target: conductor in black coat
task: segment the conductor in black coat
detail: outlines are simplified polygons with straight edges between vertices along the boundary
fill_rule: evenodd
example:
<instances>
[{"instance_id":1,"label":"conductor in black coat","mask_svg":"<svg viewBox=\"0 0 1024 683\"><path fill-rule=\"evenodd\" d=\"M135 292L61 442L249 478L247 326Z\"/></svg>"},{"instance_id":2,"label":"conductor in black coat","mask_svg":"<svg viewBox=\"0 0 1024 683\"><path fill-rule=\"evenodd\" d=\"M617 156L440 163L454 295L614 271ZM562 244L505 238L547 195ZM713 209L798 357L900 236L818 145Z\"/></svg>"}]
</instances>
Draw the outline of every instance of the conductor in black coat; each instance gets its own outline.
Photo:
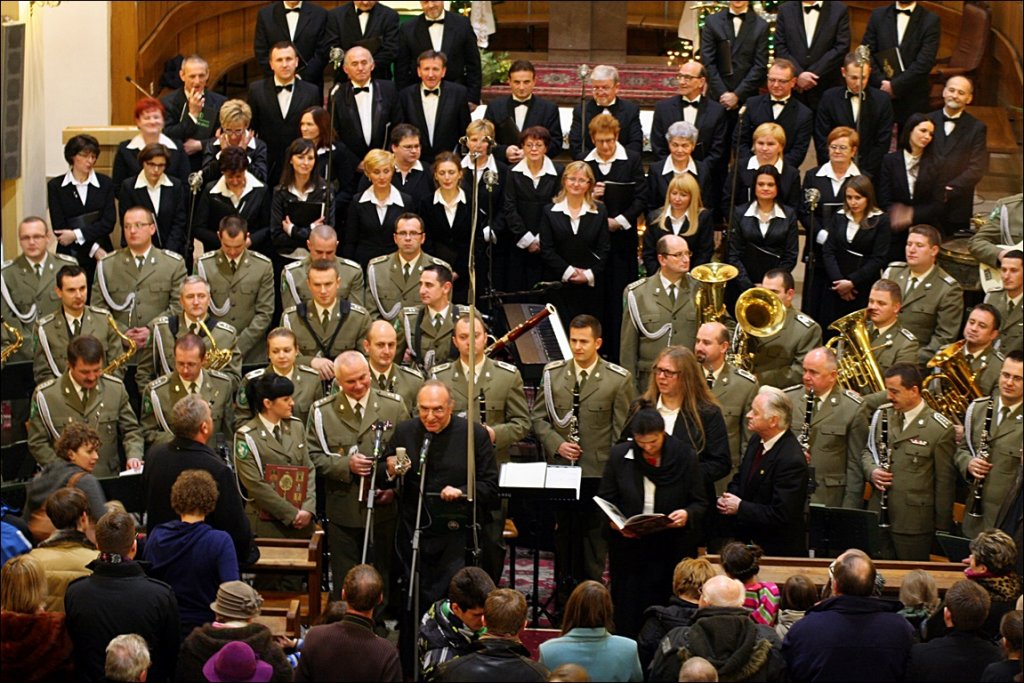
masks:
<instances>
[{"instance_id":1,"label":"conductor in black coat","mask_svg":"<svg viewBox=\"0 0 1024 683\"><path fill-rule=\"evenodd\" d=\"M724 522L727 536L742 542L759 544L767 555L792 556L806 556L806 526L804 515L809 475L806 461L796 436L790 431L792 406L782 390L764 386L755 398L747 418L748 428L752 434L738 472L734 476L726 491L717 501L717 510Z\"/></svg>"},{"instance_id":2,"label":"conductor in black coat","mask_svg":"<svg viewBox=\"0 0 1024 683\"><path fill-rule=\"evenodd\" d=\"M399 51L396 66L395 80L400 90L415 84L420 80L417 71L420 55L427 50L442 52L447 56L447 71L444 77L445 81L460 84L466 89L468 100L475 106L481 102L482 70L476 36L468 18L454 12L444 11L443 3L433 2L425 6L424 13L403 24L400 29Z\"/></svg>"},{"instance_id":3,"label":"conductor in black coat","mask_svg":"<svg viewBox=\"0 0 1024 683\"><path fill-rule=\"evenodd\" d=\"M580 105L574 106L569 138L570 153L575 160L584 159L592 150L594 146L589 131L589 126L592 119L603 113L611 114L619 123L618 141L628 151L640 157L643 150L643 134L639 116L639 107L636 103L617 97L620 88L618 71L614 66L598 65L591 74L592 97L587 99L583 105L585 111L581 112Z\"/></svg>"},{"instance_id":4,"label":"conductor in black coat","mask_svg":"<svg viewBox=\"0 0 1024 683\"><path fill-rule=\"evenodd\" d=\"M323 72L326 65L328 45L326 41L327 10L313 2L273 2L259 10L254 38L254 57L268 79L274 74L270 61L274 44L289 42L294 45L298 59L297 72L303 81L319 88L323 86ZM297 22L292 30L288 17L293 13L297 14Z\"/></svg>"},{"instance_id":5,"label":"conductor in black coat","mask_svg":"<svg viewBox=\"0 0 1024 683\"><path fill-rule=\"evenodd\" d=\"M347 78L341 85L335 96L334 123L335 133L358 159L362 159L370 149L388 149L390 132L401 120L402 114L397 91L393 82L376 76L377 71L373 57L365 47L353 47L345 53L343 68ZM370 122L369 130L365 130L363 124L364 117Z\"/></svg>"},{"instance_id":6,"label":"conductor in black coat","mask_svg":"<svg viewBox=\"0 0 1024 683\"><path fill-rule=\"evenodd\" d=\"M666 585L671 585L675 565L684 557L696 557L698 541L696 532L709 504L704 488L696 455L688 443L667 435L663 418L654 407L638 411L631 421L631 440L612 447L600 484L598 495L616 506L626 518L642 513L649 503L655 513L666 514L671 522L667 528L651 534L638 536L632 532L614 527L608 531L612 597L616 618L616 633L635 639L643 623L646 606L657 603ZM654 484L654 491L648 491L647 481Z\"/></svg>"},{"instance_id":7,"label":"conductor in black coat","mask_svg":"<svg viewBox=\"0 0 1024 683\"><path fill-rule=\"evenodd\" d=\"M723 10L708 17L701 32L700 48L702 61L707 68L709 79L709 96L716 100L728 110L735 111L750 97L757 94L764 80L767 69L768 24L749 7L749 3L736 2L729 5L746 5L746 10L734 15L730 9Z\"/></svg>"},{"instance_id":8,"label":"conductor in black coat","mask_svg":"<svg viewBox=\"0 0 1024 683\"><path fill-rule=\"evenodd\" d=\"M534 95L535 79L535 66L527 60L517 60L511 64L508 81L513 92L509 95L500 97L488 102L484 117L495 125L497 143L491 152L497 159L509 164L515 164L523 159L524 153L519 144L519 135L528 128L540 126L548 131L551 141L549 155L555 157L564 145L558 107L555 102ZM511 129L515 125L515 136Z\"/></svg>"},{"instance_id":9,"label":"conductor in black coat","mask_svg":"<svg viewBox=\"0 0 1024 683\"><path fill-rule=\"evenodd\" d=\"M797 88L796 97L813 111L817 110L821 98L826 90L839 84L838 71L843 59L851 44L848 9L844 3L818 1L811 4L795 1L786 2L778 9L775 38L775 56L796 64ZM813 26L809 42L807 29L808 25Z\"/></svg>"},{"instance_id":10,"label":"conductor in black coat","mask_svg":"<svg viewBox=\"0 0 1024 683\"><path fill-rule=\"evenodd\" d=\"M308 82L295 78L298 61L295 45L279 45L270 49L270 63L275 75L254 82L249 86L247 100L252 110L252 129L267 145L268 172L267 183L273 185L278 182L286 149L293 140L299 137L299 128L302 112L308 108L322 105L322 96L318 87ZM303 7L312 4L304 3Z\"/></svg>"},{"instance_id":11,"label":"conductor in black coat","mask_svg":"<svg viewBox=\"0 0 1024 683\"><path fill-rule=\"evenodd\" d=\"M396 11L380 2L349 2L328 11L325 32L325 42L329 52L332 47L341 47L346 53L354 47L364 47L371 53L373 64L373 78L380 80L392 80L392 66L397 58L399 43L399 16ZM342 71L335 74L335 81L343 83L351 78L346 72Z\"/></svg>"},{"instance_id":12,"label":"conductor in black coat","mask_svg":"<svg viewBox=\"0 0 1024 683\"><path fill-rule=\"evenodd\" d=\"M420 54L417 68L418 82L399 91L399 98L404 121L419 129L422 150L421 157L425 162L432 162L437 153L443 151L456 151L470 120L470 111L467 89L458 83L444 80L447 69L447 58L444 53L429 50Z\"/></svg>"}]
</instances>

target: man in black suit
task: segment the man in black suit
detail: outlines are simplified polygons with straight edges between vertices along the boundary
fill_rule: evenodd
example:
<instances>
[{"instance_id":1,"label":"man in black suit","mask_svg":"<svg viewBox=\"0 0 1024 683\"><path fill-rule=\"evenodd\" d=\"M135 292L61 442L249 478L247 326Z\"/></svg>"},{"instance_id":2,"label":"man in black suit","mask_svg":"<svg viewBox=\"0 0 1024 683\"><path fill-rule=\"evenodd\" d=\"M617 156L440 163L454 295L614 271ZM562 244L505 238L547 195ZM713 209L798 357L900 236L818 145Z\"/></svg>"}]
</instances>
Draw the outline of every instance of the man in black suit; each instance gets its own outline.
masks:
<instances>
[{"instance_id":1,"label":"man in black suit","mask_svg":"<svg viewBox=\"0 0 1024 683\"><path fill-rule=\"evenodd\" d=\"M318 106L323 102L319 88L295 77L299 61L295 47L291 42L283 42L274 45L270 52L270 64L274 77L259 80L249 85L247 100L252 110L251 128L267 145L268 184L273 185L277 183L286 149L291 142L299 136L299 127L302 111L311 106Z\"/></svg>"},{"instance_id":2,"label":"man in black suit","mask_svg":"<svg viewBox=\"0 0 1024 683\"><path fill-rule=\"evenodd\" d=\"M574 160L583 160L594 146L589 133L589 123L598 114L609 113L619 121L620 127L619 141L626 150L639 156L643 150L643 135L639 115L639 106L631 101L618 98L619 86L619 75L615 66L599 65L592 70L591 77L592 97L584 101L585 116L581 116L580 105L574 107L569 139L570 151Z\"/></svg>"},{"instance_id":3,"label":"man in black suit","mask_svg":"<svg viewBox=\"0 0 1024 683\"><path fill-rule=\"evenodd\" d=\"M444 53L448 57L447 71L444 77L446 81L460 84L466 88L469 101L473 110L481 101L482 75L480 57L475 34L469 20L457 13L444 11L444 3L436 1L421 2L423 14L404 24L401 29L395 79L400 90L416 84L418 80L419 55L428 50Z\"/></svg>"},{"instance_id":4,"label":"man in black suit","mask_svg":"<svg viewBox=\"0 0 1024 683\"><path fill-rule=\"evenodd\" d=\"M561 150L563 145L558 106L553 101L534 96L533 92L536 83L534 66L529 60L515 60L509 69L509 83L513 94L498 98L488 103L484 117L495 125L497 144L491 152L495 157L510 164L516 164L524 158L524 152L518 145L518 133L532 126L541 126L548 130L552 140L552 147L548 155L554 157ZM503 135L512 133L512 123L517 135L515 140L506 139Z\"/></svg>"},{"instance_id":5,"label":"man in black suit","mask_svg":"<svg viewBox=\"0 0 1024 683\"><path fill-rule=\"evenodd\" d=\"M797 439L789 429L792 412L790 401L780 389L763 386L753 401L747 420L752 437L738 471L717 503L718 513L733 521L731 530L726 532L727 537L760 545L767 555L801 556L806 554L806 528L803 512L807 497L808 475L807 464Z\"/></svg>"},{"instance_id":6,"label":"man in black suit","mask_svg":"<svg viewBox=\"0 0 1024 683\"><path fill-rule=\"evenodd\" d=\"M741 124L738 153L740 157L750 156L753 143L753 132L762 123L776 123L783 128L786 138L784 161L798 169L802 163L812 138L814 118L813 112L791 95L797 82L795 66L788 60L777 58L767 73L768 94L753 96L746 101L747 111Z\"/></svg>"},{"instance_id":7,"label":"man in black suit","mask_svg":"<svg viewBox=\"0 0 1024 683\"><path fill-rule=\"evenodd\" d=\"M775 57L791 61L796 67L796 97L814 112L826 90L840 84L838 71L844 55L848 50L851 43L848 10L844 3L813 0L801 2L787 2L780 7L777 16L775 40Z\"/></svg>"},{"instance_id":8,"label":"man in black suit","mask_svg":"<svg viewBox=\"0 0 1024 683\"><path fill-rule=\"evenodd\" d=\"M730 1L728 9L707 17L700 38L701 57L709 76L709 96L717 100L726 110L735 111L750 97L757 94L764 79L767 67L768 24L749 7L750 3L745 1Z\"/></svg>"},{"instance_id":9,"label":"man in black suit","mask_svg":"<svg viewBox=\"0 0 1024 683\"><path fill-rule=\"evenodd\" d=\"M944 208L941 228L944 235L949 238L954 232L968 230L972 213L975 187L987 170L989 158L987 147L987 126L965 110L973 98L973 84L967 77L955 76L948 79L942 93L944 104L943 109L932 112L927 116L934 124L933 155L937 160L937 180L940 188L938 196L943 198Z\"/></svg>"},{"instance_id":10,"label":"man in black suit","mask_svg":"<svg viewBox=\"0 0 1024 683\"><path fill-rule=\"evenodd\" d=\"M270 62L273 46L282 42L293 43L298 61L297 72L301 79L318 87L323 87L323 71L326 64L327 50L326 36L327 10L313 2L284 1L271 3L259 10L254 39L254 54L257 63L262 66L266 78L274 73Z\"/></svg>"},{"instance_id":11,"label":"man in black suit","mask_svg":"<svg viewBox=\"0 0 1024 683\"><path fill-rule=\"evenodd\" d=\"M725 169L729 156L730 142L726 135L727 126L724 108L717 102L703 95L707 77L706 68L698 61L692 60L680 65L677 77L680 96L672 96L656 103L650 140L652 151L656 159L666 158L669 153L668 143L665 136L669 126L678 121L687 121L698 129L697 143L692 154L693 159L706 162L713 174L720 171L715 177L722 178L725 174Z\"/></svg>"},{"instance_id":12,"label":"man in black suit","mask_svg":"<svg viewBox=\"0 0 1024 683\"><path fill-rule=\"evenodd\" d=\"M392 67L398 54L399 36L399 15L395 10L375 0L356 0L333 9L328 12L325 41L328 48L339 47L347 52L355 47L364 47L371 53L373 66L373 78L379 80L392 80ZM345 71L335 73L335 81L343 82L351 78Z\"/></svg>"},{"instance_id":13,"label":"man in black suit","mask_svg":"<svg viewBox=\"0 0 1024 683\"><path fill-rule=\"evenodd\" d=\"M345 54L343 66L346 77L335 96L334 127L337 135L361 162L370 149L386 149L391 129L401 121L401 112L397 91L392 81L371 77L376 71L374 59L368 48L357 46L349 49Z\"/></svg>"},{"instance_id":14,"label":"man in black suit","mask_svg":"<svg viewBox=\"0 0 1024 683\"><path fill-rule=\"evenodd\" d=\"M901 129L906 118L914 112L926 112L930 87L929 74L934 65L940 39L940 21L938 16L924 8L923 3L913 2L896 2L872 11L862 42L870 48L872 61L870 83L892 97L895 119Z\"/></svg>"},{"instance_id":15,"label":"man in black suit","mask_svg":"<svg viewBox=\"0 0 1024 683\"><path fill-rule=\"evenodd\" d=\"M447 61L445 53L427 49L419 56L417 70L419 81L401 90L399 95L404 121L414 125L421 133L422 158L431 163L438 151L455 150L470 121L470 108L467 89L458 83L444 80Z\"/></svg>"},{"instance_id":16,"label":"man in black suit","mask_svg":"<svg viewBox=\"0 0 1024 683\"><path fill-rule=\"evenodd\" d=\"M161 101L166 111L164 132L168 137L182 141L184 151L189 157L192 172L202 169L202 153L204 142L213 138L216 131L219 127L219 114L221 106L226 100L225 96L207 89L209 74L208 62L199 55L190 55L182 61L179 74L184 86L162 97Z\"/></svg>"},{"instance_id":17,"label":"man in black suit","mask_svg":"<svg viewBox=\"0 0 1024 683\"><path fill-rule=\"evenodd\" d=\"M880 177L882 159L888 151L892 134L893 112L891 98L879 89L868 85L871 68L870 62L860 63L855 53L849 53L845 58L841 72L846 85L828 89L821 98L815 118L814 141L818 160L822 163L828 159L827 139L833 128L845 126L858 131L860 143L855 161L861 172L871 177L877 187Z\"/></svg>"},{"instance_id":18,"label":"man in black suit","mask_svg":"<svg viewBox=\"0 0 1024 683\"><path fill-rule=\"evenodd\" d=\"M400 123L393 129L390 136L391 150L395 157L395 171L393 175L392 184L400 190L414 198L417 207L424 207L433 199L434 189L431 166L421 161L422 147L420 130L407 123ZM370 186L367 179L365 186ZM364 189L363 183L359 186Z\"/></svg>"}]
</instances>

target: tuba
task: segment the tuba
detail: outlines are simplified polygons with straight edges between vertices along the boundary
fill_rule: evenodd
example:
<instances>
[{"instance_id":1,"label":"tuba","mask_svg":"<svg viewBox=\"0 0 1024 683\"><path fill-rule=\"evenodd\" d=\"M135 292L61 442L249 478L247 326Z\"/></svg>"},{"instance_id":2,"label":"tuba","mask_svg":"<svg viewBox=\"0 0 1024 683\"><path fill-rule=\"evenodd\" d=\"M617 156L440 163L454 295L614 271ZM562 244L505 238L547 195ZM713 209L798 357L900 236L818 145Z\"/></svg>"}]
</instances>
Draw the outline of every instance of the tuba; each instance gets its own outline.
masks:
<instances>
[{"instance_id":1,"label":"tuba","mask_svg":"<svg viewBox=\"0 0 1024 683\"><path fill-rule=\"evenodd\" d=\"M738 297L735 307L735 316L738 323L733 338L730 352L727 356L727 361L733 366L750 371L753 366L754 349L750 338L766 338L775 335L783 328L786 318L785 308L777 296L769 290L761 287L754 287L744 292Z\"/></svg>"},{"instance_id":2,"label":"tuba","mask_svg":"<svg viewBox=\"0 0 1024 683\"><path fill-rule=\"evenodd\" d=\"M18 329L4 321L2 321L3 328L9 332L12 338L12 342L0 351L0 363L6 363L7 360L20 349L24 342L24 337Z\"/></svg>"},{"instance_id":3,"label":"tuba","mask_svg":"<svg viewBox=\"0 0 1024 683\"><path fill-rule=\"evenodd\" d=\"M720 322L726 317L726 308L724 300L725 283L739 275L736 266L715 262L703 265L699 266L690 271L690 276L702 284L697 290L694 296L694 303L697 313L697 326L712 322Z\"/></svg>"},{"instance_id":4,"label":"tuba","mask_svg":"<svg viewBox=\"0 0 1024 683\"><path fill-rule=\"evenodd\" d=\"M108 313L107 320L108 324L127 346L124 352L105 366L102 370L102 374L106 375L116 373L121 367L125 365L128 361L136 352L138 347L136 341L121 332L113 316Z\"/></svg>"},{"instance_id":5,"label":"tuba","mask_svg":"<svg viewBox=\"0 0 1024 683\"><path fill-rule=\"evenodd\" d=\"M877 347L872 347L866 324L866 308L846 315L833 322L828 328L839 332L839 336L834 337L826 343L826 347L836 353L838 368L838 380L841 386L862 395L885 390L882 370L874 356L874 350L891 345L892 341L887 341Z\"/></svg>"},{"instance_id":6,"label":"tuba","mask_svg":"<svg viewBox=\"0 0 1024 683\"><path fill-rule=\"evenodd\" d=\"M935 392L925 388L922 392L923 397L931 408L959 424L960 420L970 402L984 395L974 381L975 377L962 352L966 339L944 346L926 365L931 369L938 369L937 373L926 378L925 383L938 382L940 388Z\"/></svg>"},{"instance_id":7,"label":"tuba","mask_svg":"<svg viewBox=\"0 0 1024 683\"><path fill-rule=\"evenodd\" d=\"M197 321L198 325L209 341L209 346L202 366L206 369L220 370L230 362L234 351L234 344L232 347L225 349L218 348L212 333L203 321Z\"/></svg>"}]
</instances>

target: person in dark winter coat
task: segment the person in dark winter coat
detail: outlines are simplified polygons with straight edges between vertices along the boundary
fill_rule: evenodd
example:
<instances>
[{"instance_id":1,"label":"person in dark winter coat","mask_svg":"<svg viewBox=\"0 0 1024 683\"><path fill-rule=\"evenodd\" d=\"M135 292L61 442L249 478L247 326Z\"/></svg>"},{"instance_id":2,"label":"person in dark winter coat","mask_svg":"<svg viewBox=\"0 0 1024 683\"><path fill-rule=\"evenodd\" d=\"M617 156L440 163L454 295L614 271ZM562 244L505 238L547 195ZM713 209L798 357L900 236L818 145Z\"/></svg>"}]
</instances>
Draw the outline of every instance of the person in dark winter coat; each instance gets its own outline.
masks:
<instances>
[{"instance_id":1,"label":"person in dark winter coat","mask_svg":"<svg viewBox=\"0 0 1024 683\"><path fill-rule=\"evenodd\" d=\"M419 664L423 678L429 678L436 667L447 661L471 652L483 628L483 613L487 596L496 588L493 581L485 571L476 567L465 567L456 573L449 585L447 598L436 602L429 608L422 618L419 632L418 653Z\"/></svg>"},{"instance_id":2,"label":"person in dark winter coat","mask_svg":"<svg viewBox=\"0 0 1024 683\"><path fill-rule=\"evenodd\" d=\"M949 588L944 598L943 619L948 631L947 635L913 646L908 679L918 681L933 681L968 682L979 681L986 667L1001 660L1002 656L1000 649L980 632L989 612L991 598L984 588L977 583L968 579L962 579Z\"/></svg>"},{"instance_id":3,"label":"person in dark winter coat","mask_svg":"<svg viewBox=\"0 0 1024 683\"><path fill-rule=\"evenodd\" d=\"M673 629L690 625L697 610L703 585L716 574L714 567L704 558L685 558L676 565L673 574L673 594L667 605L654 605L647 608L644 612L645 621L637 637L638 651L642 669L646 671L661 641L667 633Z\"/></svg>"},{"instance_id":4,"label":"person in dark winter coat","mask_svg":"<svg viewBox=\"0 0 1024 683\"><path fill-rule=\"evenodd\" d=\"M876 571L870 558L860 550L846 550L830 566L832 597L822 601L807 611L804 617L794 624L785 637L782 649L791 679L801 681L860 680L885 681L900 681L905 679L914 640L913 629L904 617L899 614L900 603L871 597L875 582Z\"/></svg>"}]
</instances>

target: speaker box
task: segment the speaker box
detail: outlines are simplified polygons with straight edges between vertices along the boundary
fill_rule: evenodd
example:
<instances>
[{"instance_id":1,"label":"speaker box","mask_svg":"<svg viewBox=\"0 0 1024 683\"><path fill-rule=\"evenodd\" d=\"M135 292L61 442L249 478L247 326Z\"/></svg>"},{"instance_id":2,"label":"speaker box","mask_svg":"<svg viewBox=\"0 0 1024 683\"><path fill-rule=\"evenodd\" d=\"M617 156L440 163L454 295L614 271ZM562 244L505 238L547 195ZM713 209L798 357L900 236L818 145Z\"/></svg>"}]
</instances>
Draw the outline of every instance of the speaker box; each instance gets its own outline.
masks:
<instances>
[{"instance_id":1,"label":"speaker box","mask_svg":"<svg viewBox=\"0 0 1024 683\"><path fill-rule=\"evenodd\" d=\"M2 103L2 115L0 123L0 177L4 180L17 179L21 174L21 152L24 81L24 66L26 27L23 22L13 22L0 26L0 54L2 54L2 66L0 66L0 103Z\"/></svg>"}]
</instances>

